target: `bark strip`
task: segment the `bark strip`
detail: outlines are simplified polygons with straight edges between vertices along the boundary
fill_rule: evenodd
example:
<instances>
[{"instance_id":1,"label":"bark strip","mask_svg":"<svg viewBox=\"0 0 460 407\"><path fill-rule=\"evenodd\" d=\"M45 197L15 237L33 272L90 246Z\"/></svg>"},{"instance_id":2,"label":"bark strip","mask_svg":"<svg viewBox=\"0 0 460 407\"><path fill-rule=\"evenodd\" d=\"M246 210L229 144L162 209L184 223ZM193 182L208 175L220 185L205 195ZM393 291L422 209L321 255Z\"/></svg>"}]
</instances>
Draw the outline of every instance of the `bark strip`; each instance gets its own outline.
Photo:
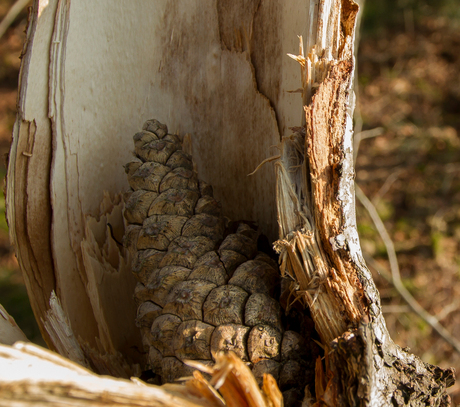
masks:
<instances>
[{"instance_id":1,"label":"bark strip","mask_svg":"<svg viewBox=\"0 0 460 407\"><path fill-rule=\"evenodd\" d=\"M355 23L344 10L354 10L353 19L357 11L356 5L351 1L335 2L330 10L329 22L334 30L328 31L326 36L332 43L331 47L321 49L325 44L322 37L325 26L319 24L318 41L305 58L301 42L300 55L296 58L302 66L306 120L305 128L299 129L289 138L284 138L281 145L282 151L281 159L276 163L277 177L278 220L280 229L280 238L274 246L281 255L282 274L293 276L297 283L296 292L310 309L319 334L326 347L335 338L343 334L350 324L356 326L366 312L362 288L348 254L342 248L345 242L343 233L344 217L343 208L337 197L340 185L342 164L344 157L343 145L353 72L352 38L355 31L343 28ZM325 2L320 2L320 11L328 9ZM320 15L317 21L322 22L325 17Z\"/></svg>"},{"instance_id":2,"label":"bark strip","mask_svg":"<svg viewBox=\"0 0 460 407\"><path fill-rule=\"evenodd\" d=\"M337 406L400 406L449 405L450 399L445 390L455 382L453 369L443 369L428 364L395 345L389 335L382 315L379 294L362 257L356 227L353 177L352 118L354 103L352 88L354 70L353 61L354 34L357 6L352 0L324 0L318 2L318 9L312 14L318 30L308 40L308 47L305 51L301 40L299 55L292 57L301 64L305 118L305 126L293 129L295 134L283 139L281 145L281 158L276 162L278 219L280 239L274 245L280 256L281 272L293 280L291 287L294 298L308 306L326 351L325 366L318 362L316 377L321 378L322 386L316 386L316 405Z\"/></svg>"}]
</instances>

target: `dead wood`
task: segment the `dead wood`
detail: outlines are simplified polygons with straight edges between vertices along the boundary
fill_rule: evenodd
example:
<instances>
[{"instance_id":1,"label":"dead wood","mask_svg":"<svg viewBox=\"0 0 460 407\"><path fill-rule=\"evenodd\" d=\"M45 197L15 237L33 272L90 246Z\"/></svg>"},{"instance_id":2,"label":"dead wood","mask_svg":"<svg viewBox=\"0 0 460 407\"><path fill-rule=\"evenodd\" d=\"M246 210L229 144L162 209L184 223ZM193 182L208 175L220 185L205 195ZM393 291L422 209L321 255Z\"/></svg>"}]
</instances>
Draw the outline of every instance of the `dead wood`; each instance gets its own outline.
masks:
<instances>
[{"instance_id":1,"label":"dead wood","mask_svg":"<svg viewBox=\"0 0 460 407\"><path fill-rule=\"evenodd\" d=\"M130 253L118 245L123 230L120 191L128 187L121 167L131 156L130 134L153 113L179 133L185 129L196 135L193 147L200 175L213 184L228 217L258 221L263 232L273 238L275 206L278 212L279 239L276 243L284 276L291 276L296 299L309 307L326 353L325 360L316 362L316 403L329 406L448 405L446 390L453 382L453 371L433 367L395 345L389 337L382 314L379 295L362 257L355 222L352 134L355 18L359 7L351 0L313 0L292 4L285 1L193 1L181 3L170 0L109 7L103 2L35 0L21 70L18 109L9 161L7 206L10 232L37 319L49 346L59 348L59 333L53 337L49 301L54 289L81 350L72 356L103 372L108 359L98 363L100 355L121 356L122 361L140 361L141 338L135 327L134 281L129 272ZM293 100L297 78L284 53L292 47L287 30L302 34L305 41L296 59L302 66L302 102ZM281 157L276 164L276 200L274 178L266 165L252 177L245 177L281 138ZM54 381L48 393L57 397L73 385ZM29 377L24 395L44 390ZM144 213L154 195L141 194ZM302 125L290 137L288 128L297 125L302 116ZM131 212L132 220L140 220L139 212Z\"/></svg>"},{"instance_id":2,"label":"dead wood","mask_svg":"<svg viewBox=\"0 0 460 407\"><path fill-rule=\"evenodd\" d=\"M11 345L18 341L28 341L27 337L19 327L12 316L6 311L4 307L0 303L0 344Z\"/></svg>"},{"instance_id":3,"label":"dead wood","mask_svg":"<svg viewBox=\"0 0 460 407\"><path fill-rule=\"evenodd\" d=\"M315 43L304 51L302 42L299 55L295 58L301 65L306 118L304 127L296 129L293 135L283 139L281 159L277 163L277 197L280 237L275 246L280 253L282 271L293 278L293 288L298 296L310 309L327 354L323 373L321 364L317 364L316 380L322 382L325 386L316 385L316 399L319 404L330 406L449 405L450 401L445 389L454 383L453 369L444 370L426 363L395 345L389 336L382 314L379 295L362 256L355 223L354 176L352 142L352 118L354 103L352 90L353 74L353 44L357 5L351 0L331 1L331 9L324 8L327 2L320 2L317 20L326 21L333 26L318 32Z\"/></svg>"},{"instance_id":4,"label":"dead wood","mask_svg":"<svg viewBox=\"0 0 460 407\"><path fill-rule=\"evenodd\" d=\"M198 370L182 384L170 384L162 386L149 385L135 378L129 380L97 375L75 363L54 353L34 345L18 342L13 347L0 345L0 406L35 406L55 406L70 405L78 407L116 406L125 407L157 406L172 407L219 407L228 406L273 407L282 406L282 397L275 381L269 374L264 377L262 390L257 385L255 379L246 365L233 354L220 355L215 366L211 368L198 364L194 365L212 376L208 382Z\"/></svg>"}]
</instances>

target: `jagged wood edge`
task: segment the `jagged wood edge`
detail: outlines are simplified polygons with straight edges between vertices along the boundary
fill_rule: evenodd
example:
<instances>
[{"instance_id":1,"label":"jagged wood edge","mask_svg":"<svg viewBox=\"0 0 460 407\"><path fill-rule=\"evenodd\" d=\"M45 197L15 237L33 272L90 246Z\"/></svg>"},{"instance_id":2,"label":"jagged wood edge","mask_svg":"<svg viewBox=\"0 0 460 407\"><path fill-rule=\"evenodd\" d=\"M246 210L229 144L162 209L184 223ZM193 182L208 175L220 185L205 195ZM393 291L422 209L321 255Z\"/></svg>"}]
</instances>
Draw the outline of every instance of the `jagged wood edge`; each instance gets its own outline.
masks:
<instances>
[{"instance_id":1,"label":"jagged wood edge","mask_svg":"<svg viewBox=\"0 0 460 407\"><path fill-rule=\"evenodd\" d=\"M277 407L282 405L282 395L272 375L265 375L262 389L259 388L253 374L243 361L232 353L219 355L215 366L211 367L194 363L196 367L212 375L210 382L206 380L198 370L182 384L169 384L161 386L147 384L136 378L129 380L97 375L85 368L55 353L32 344L18 342L13 346L0 345L0 406L8 406L12 405L31 406L41 405L52 406L70 405L77 406L135 406L196 407L200 406L215 407L246 405L257 407Z\"/></svg>"},{"instance_id":2,"label":"jagged wood edge","mask_svg":"<svg viewBox=\"0 0 460 407\"><path fill-rule=\"evenodd\" d=\"M305 58L302 47L297 59L302 65L306 119L306 127L282 142L282 158L277 163L277 190L280 239L275 246L281 254L281 270L295 278L299 295L311 309L314 321L328 353L326 366L329 380L326 390L316 397L329 406L364 405L449 405L450 399L445 390L455 382L452 368L444 370L425 363L416 356L404 351L391 340L382 314L379 293L362 256L356 227L352 141L352 115L354 107L354 98L351 90L353 77L353 43L357 5L351 0L319 1L319 13L328 5L334 8L340 17L340 34L329 36L329 52L316 44L306 50L310 53ZM315 93L315 76L321 80Z\"/></svg>"}]
</instances>

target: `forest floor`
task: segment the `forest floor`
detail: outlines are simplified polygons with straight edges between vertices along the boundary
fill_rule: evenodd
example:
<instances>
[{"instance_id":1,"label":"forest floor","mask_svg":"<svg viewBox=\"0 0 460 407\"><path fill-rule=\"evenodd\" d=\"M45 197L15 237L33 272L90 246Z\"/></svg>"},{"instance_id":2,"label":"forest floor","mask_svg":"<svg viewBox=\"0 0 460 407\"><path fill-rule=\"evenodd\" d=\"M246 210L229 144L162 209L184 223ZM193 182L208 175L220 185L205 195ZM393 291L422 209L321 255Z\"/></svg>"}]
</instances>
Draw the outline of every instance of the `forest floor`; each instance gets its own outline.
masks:
<instances>
[{"instance_id":1,"label":"forest floor","mask_svg":"<svg viewBox=\"0 0 460 407\"><path fill-rule=\"evenodd\" d=\"M414 26L389 31L383 36L363 34L360 41L358 61L358 118L362 119L363 136L369 136L360 142L356 165L356 181L376 207L394 243L404 284L420 304L440 321L455 338L460 338L460 83L460 29L446 18L433 16L421 20ZM380 290L386 319L392 338L403 347L408 347L425 361L445 367L452 366L460 373L460 356L422 320L412 312L392 285L383 278L384 273L374 275ZM0 176L4 178L6 171L6 162L16 111L17 80L27 15L25 10L0 40ZM3 195L0 203L0 302L14 317L29 338L37 343L43 344L28 301L21 274L8 239L8 230L4 217L5 207ZM377 261L381 267L389 271L385 247L365 209L358 203L357 212L359 232L364 253ZM13 1L0 1L0 20L5 15ZM456 386L450 390L456 404L460 403L460 386Z\"/></svg>"},{"instance_id":2,"label":"forest floor","mask_svg":"<svg viewBox=\"0 0 460 407\"><path fill-rule=\"evenodd\" d=\"M402 279L405 286L422 306L439 320L455 339L460 339L460 72L460 29L446 18L432 17L420 21L416 30L402 30L384 36L361 37L358 61L358 113L368 136L361 141L356 161L356 182L375 205L395 245ZM379 274L373 270L381 295L385 317L392 337L400 346L409 348L427 362L445 367L452 366L460 373L460 354L435 333L428 324L413 313L392 285L385 280L384 273ZM364 254L374 258L388 273L390 269L384 244L364 207L358 203L357 212L358 227ZM460 386L456 385L451 391L456 403L460 403Z\"/></svg>"}]
</instances>

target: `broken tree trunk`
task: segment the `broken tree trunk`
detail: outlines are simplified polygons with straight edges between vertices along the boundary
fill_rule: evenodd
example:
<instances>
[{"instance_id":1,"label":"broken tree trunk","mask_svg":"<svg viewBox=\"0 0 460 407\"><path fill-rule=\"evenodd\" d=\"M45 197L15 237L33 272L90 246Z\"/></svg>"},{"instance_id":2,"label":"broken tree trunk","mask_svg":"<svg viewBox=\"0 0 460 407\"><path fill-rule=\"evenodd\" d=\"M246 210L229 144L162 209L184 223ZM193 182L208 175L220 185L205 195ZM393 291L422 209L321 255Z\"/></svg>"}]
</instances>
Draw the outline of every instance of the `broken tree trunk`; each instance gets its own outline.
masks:
<instances>
[{"instance_id":1,"label":"broken tree trunk","mask_svg":"<svg viewBox=\"0 0 460 407\"><path fill-rule=\"evenodd\" d=\"M354 174L352 142L354 97L351 89L353 81L353 41L357 6L351 0L333 3L333 12L327 16L332 29L318 31L316 41L300 48L300 55L294 57L301 65L305 111L305 125L281 142L281 157L277 164L277 198L280 239L274 244L280 254L281 272L292 277L295 294L310 308L315 325L327 352L325 387L322 395L317 392L316 397L329 406L376 405L450 405L450 399L444 390L455 381L452 369L444 370L428 364L394 344L389 335L382 314L379 295L361 252L355 221ZM319 18L324 16L321 5L318 12Z\"/></svg>"},{"instance_id":2,"label":"broken tree trunk","mask_svg":"<svg viewBox=\"0 0 460 407\"><path fill-rule=\"evenodd\" d=\"M21 67L18 113L9 160L7 202L10 233L26 283L34 312L48 345L55 348L44 326L52 290L56 293L75 333L82 341L107 353L120 352L133 361L139 361L140 338L134 323L136 312L132 299L135 281L128 269L129 255L112 239L107 223L111 224L119 242L123 233L120 193L128 188L123 166L132 156L131 137L143 122L153 116L167 124L172 132L193 134L193 155L202 178L212 185L226 215L234 219L247 219L258 222L262 232L276 240L275 180L272 169L265 167L252 177L246 176L270 154L270 150L301 118L302 104L298 94L287 92L298 88L298 69L284 54L297 48L297 34L307 36L308 3L302 1L286 2L191 0L180 2L165 0L152 2L114 5L109 1L41 1L35 0Z\"/></svg>"},{"instance_id":3,"label":"broken tree trunk","mask_svg":"<svg viewBox=\"0 0 460 407\"><path fill-rule=\"evenodd\" d=\"M131 4L82 0L35 0L21 67L18 113L9 160L7 197L8 221L33 308L48 345L103 373L127 377L137 370L132 366L141 361L139 332L135 326L134 281L129 270L130 256L111 236L120 240L123 232L121 192L127 188L123 167L131 155L131 137L142 122L154 116L178 133L192 132L193 153L200 176L212 185L227 217L254 220L272 241L276 239L276 209L278 213L279 238L276 243L284 274L293 278L292 295L309 307L326 353L325 364L317 363L315 400L326 405L448 405L445 389L454 382L452 371L431 366L393 344L383 321L378 293L361 256L354 211L352 132L355 21L358 7L352 0L272 0L268 1L166 0ZM281 152L274 175L268 164L249 177L246 176L270 154L271 146L280 144ZM298 48L296 34L304 38L297 60L301 64L302 98L294 92L298 87L298 66L284 54ZM78 352L62 351L64 332L69 332ZM58 330L55 321L63 321Z\"/></svg>"}]
</instances>

